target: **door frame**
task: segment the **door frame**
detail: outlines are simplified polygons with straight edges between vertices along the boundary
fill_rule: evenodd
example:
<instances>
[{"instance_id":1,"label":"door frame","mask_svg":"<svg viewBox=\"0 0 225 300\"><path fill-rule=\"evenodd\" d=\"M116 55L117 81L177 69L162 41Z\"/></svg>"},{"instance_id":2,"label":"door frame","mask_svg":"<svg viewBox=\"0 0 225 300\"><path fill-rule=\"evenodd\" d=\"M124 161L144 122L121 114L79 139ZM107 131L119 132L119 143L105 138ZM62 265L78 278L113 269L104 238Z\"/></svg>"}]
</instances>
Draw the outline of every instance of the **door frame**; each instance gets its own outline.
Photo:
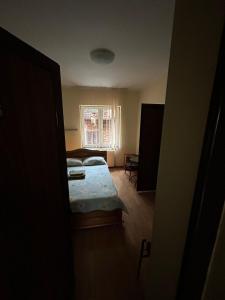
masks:
<instances>
[{"instance_id":1,"label":"door frame","mask_svg":"<svg viewBox=\"0 0 225 300\"><path fill-rule=\"evenodd\" d=\"M223 154L225 133L225 87L224 83L225 73L225 31L224 29L222 37L217 67L209 111L204 140L193 202L182 263L177 290L176 300L184 300L188 299L197 300L201 300L209 265L211 259L224 204L225 194L224 182L225 174L225 155Z\"/></svg>"}]
</instances>

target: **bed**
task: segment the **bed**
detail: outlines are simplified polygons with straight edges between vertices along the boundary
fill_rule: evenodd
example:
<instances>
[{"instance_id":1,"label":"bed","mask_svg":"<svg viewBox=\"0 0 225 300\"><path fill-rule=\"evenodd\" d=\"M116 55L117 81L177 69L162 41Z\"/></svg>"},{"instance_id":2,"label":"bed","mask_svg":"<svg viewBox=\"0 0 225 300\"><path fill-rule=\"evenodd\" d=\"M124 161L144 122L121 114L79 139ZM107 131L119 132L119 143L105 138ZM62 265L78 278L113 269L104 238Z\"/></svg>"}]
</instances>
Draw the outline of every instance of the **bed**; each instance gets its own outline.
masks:
<instances>
[{"instance_id":1,"label":"bed","mask_svg":"<svg viewBox=\"0 0 225 300\"><path fill-rule=\"evenodd\" d=\"M101 165L70 166L67 168L68 172L73 171L85 171L85 179L68 180L70 201L70 206L72 213L71 221L73 229L80 229L111 225L122 225L122 211L126 211L126 208L119 197L115 186L112 180L107 164L99 164ZM86 162L86 159L97 157L103 157L106 162L107 151L102 151L86 149L77 149L72 151L67 151L67 159L79 159Z\"/></svg>"}]
</instances>

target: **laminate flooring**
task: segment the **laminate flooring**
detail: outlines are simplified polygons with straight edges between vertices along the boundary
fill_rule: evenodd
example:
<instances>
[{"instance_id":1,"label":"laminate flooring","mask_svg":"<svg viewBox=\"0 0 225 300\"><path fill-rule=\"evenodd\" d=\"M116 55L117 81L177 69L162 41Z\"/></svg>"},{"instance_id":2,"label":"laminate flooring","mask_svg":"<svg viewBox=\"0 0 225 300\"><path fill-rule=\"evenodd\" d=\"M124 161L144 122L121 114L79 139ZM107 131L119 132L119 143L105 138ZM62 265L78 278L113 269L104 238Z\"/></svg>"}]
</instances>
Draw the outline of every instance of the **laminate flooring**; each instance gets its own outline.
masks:
<instances>
[{"instance_id":1,"label":"laminate flooring","mask_svg":"<svg viewBox=\"0 0 225 300\"><path fill-rule=\"evenodd\" d=\"M77 300L144 300L143 286L140 280L136 279L137 270L141 241L143 238L151 239L153 222L154 204L154 192L137 193L134 185L129 180L123 169L114 168L110 170L114 182L116 186L121 199L127 207L128 214L123 213L123 217L124 223L122 227L118 226L111 226L99 228L74 231L73 234L74 252L75 284L75 295Z\"/></svg>"}]
</instances>

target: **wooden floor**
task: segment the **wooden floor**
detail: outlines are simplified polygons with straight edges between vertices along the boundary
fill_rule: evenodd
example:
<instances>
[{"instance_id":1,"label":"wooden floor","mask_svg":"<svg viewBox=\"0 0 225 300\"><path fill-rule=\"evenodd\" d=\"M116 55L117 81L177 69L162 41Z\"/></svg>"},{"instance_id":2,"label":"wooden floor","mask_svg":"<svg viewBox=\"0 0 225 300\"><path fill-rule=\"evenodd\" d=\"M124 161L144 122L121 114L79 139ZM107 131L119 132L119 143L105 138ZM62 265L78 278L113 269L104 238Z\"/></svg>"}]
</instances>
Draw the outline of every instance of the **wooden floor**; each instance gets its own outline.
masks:
<instances>
[{"instance_id":1,"label":"wooden floor","mask_svg":"<svg viewBox=\"0 0 225 300\"><path fill-rule=\"evenodd\" d=\"M122 169L112 169L111 173L114 182L118 190L120 197L125 204L128 210L128 214L124 214L124 225L122 228L118 226L113 226L75 231L73 236L74 246L74 262L76 282L75 292L77 300L133 300L143 300L143 291L140 282L136 280L137 267L141 241L143 238L151 239L154 205L154 193L137 193L133 184L129 182L128 177Z\"/></svg>"}]
</instances>

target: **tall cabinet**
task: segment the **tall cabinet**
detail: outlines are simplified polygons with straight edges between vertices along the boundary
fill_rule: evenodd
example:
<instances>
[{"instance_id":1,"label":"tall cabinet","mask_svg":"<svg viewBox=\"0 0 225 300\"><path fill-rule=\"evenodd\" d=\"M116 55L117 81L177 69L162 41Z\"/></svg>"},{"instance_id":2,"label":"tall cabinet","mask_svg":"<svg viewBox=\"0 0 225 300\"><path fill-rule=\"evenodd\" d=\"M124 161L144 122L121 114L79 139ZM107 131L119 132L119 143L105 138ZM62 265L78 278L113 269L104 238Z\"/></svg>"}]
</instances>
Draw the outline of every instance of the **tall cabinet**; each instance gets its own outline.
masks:
<instances>
[{"instance_id":1,"label":"tall cabinet","mask_svg":"<svg viewBox=\"0 0 225 300\"><path fill-rule=\"evenodd\" d=\"M137 190L140 191L154 190L156 189L159 159L161 139L163 118L164 109L164 105L158 104L142 104L141 113L140 135L139 150L139 165L137 183Z\"/></svg>"},{"instance_id":2,"label":"tall cabinet","mask_svg":"<svg viewBox=\"0 0 225 300\"><path fill-rule=\"evenodd\" d=\"M68 190L66 174L64 135L60 75L59 66L53 61L4 30L0 28L0 64L1 68L0 77L1 90L0 95L0 179L1 207L0 211L1 233L1 271L1 299L22 299L63 300L72 298L73 274L72 251L69 224L69 211Z\"/></svg>"}]
</instances>

